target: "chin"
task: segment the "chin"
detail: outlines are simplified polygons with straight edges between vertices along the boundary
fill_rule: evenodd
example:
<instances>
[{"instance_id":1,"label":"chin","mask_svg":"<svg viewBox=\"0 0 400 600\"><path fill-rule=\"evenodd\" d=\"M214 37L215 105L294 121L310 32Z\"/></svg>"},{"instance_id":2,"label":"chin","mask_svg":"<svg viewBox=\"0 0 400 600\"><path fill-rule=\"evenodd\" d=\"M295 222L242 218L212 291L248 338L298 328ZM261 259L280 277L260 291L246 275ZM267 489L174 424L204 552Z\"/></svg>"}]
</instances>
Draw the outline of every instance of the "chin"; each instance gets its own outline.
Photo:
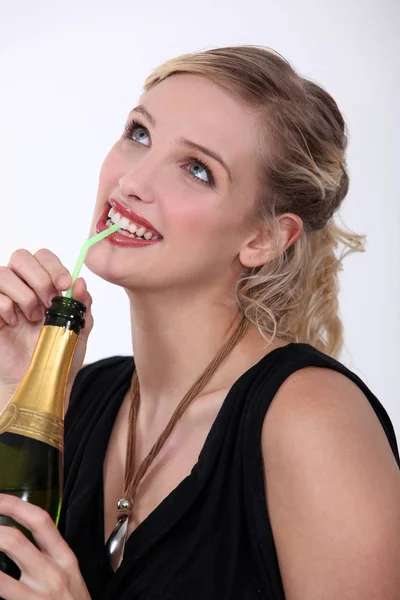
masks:
<instances>
[{"instance_id":1,"label":"chin","mask_svg":"<svg viewBox=\"0 0 400 600\"><path fill-rule=\"evenodd\" d=\"M90 271L95 275L107 282L117 285L121 285L119 281L118 275L116 274L114 270L112 271L104 265L102 265L96 262L85 261L85 265L88 269Z\"/></svg>"},{"instance_id":2,"label":"chin","mask_svg":"<svg viewBox=\"0 0 400 600\"><path fill-rule=\"evenodd\" d=\"M139 264L139 272L135 272L133 262L128 260L121 261L121 257L113 253L104 252L101 246L93 245L87 253L84 263L88 270L105 281L112 284L126 289L139 290L151 289L158 286L157 278L151 275L150 278Z\"/></svg>"},{"instance_id":3,"label":"chin","mask_svg":"<svg viewBox=\"0 0 400 600\"><path fill-rule=\"evenodd\" d=\"M89 248L85 258L84 265L94 274L108 282L120 285L120 279L119 272L126 273L126 268L121 267L121 261L114 260L101 246L102 242Z\"/></svg>"}]
</instances>

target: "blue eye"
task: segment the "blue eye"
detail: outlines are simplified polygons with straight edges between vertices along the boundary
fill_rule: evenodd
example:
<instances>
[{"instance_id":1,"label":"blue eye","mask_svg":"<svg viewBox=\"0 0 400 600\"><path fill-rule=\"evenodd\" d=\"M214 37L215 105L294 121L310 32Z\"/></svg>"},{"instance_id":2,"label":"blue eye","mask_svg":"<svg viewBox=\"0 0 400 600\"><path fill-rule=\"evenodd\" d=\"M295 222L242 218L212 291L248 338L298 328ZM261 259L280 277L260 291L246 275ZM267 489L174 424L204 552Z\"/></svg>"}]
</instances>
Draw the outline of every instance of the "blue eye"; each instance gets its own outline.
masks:
<instances>
[{"instance_id":1,"label":"blue eye","mask_svg":"<svg viewBox=\"0 0 400 600\"><path fill-rule=\"evenodd\" d=\"M126 124L124 133L124 137L131 139L138 142L142 143L143 138L148 135L147 129L136 121L132 120ZM137 131L139 134L135 137Z\"/></svg>"},{"instance_id":2,"label":"blue eye","mask_svg":"<svg viewBox=\"0 0 400 600\"><path fill-rule=\"evenodd\" d=\"M210 187L215 187L215 181L210 167L203 162L193 157L191 157L188 164L195 167L193 172L186 168L186 170L192 178L201 183ZM142 144L144 138L149 137L148 129L139 122L135 120L130 120L126 125L124 130L123 137L126 139L141 143ZM143 145L147 145L145 142Z\"/></svg>"},{"instance_id":3,"label":"blue eye","mask_svg":"<svg viewBox=\"0 0 400 600\"><path fill-rule=\"evenodd\" d=\"M188 163L192 166L190 168L194 167L192 173L188 168L188 172L195 178L206 185L213 186L215 185L213 177L211 171L207 166L197 159L193 159L191 163ZM198 177L203 173L205 175L206 179L203 177Z\"/></svg>"}]
</instances>

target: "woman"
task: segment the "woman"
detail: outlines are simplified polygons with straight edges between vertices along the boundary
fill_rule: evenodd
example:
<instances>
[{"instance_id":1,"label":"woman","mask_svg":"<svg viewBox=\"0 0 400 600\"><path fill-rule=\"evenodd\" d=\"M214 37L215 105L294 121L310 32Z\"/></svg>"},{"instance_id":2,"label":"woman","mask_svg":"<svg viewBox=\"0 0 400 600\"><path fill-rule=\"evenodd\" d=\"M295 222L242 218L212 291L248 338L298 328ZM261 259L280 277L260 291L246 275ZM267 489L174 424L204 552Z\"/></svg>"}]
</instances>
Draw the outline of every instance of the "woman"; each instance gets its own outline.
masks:
<instances>
[{"instance_id":1,"label":"woman","mask_svg":"<svg viewBox=\"0 0 400 600\"><path fill-rule=\"evenodd\" d=\"M81 367L93 320L90 312L71 371L69 408L66 417L65 493L59 532L42 511L17 499L0 496L0 512L14 517L34 532L40 548L35 548L20 534L0 529L0 547L18 563L23 573L19 582L0 574L1 595L7 600L19 598L98 599L234 599L345 600L381 598L396 600L400 589L400 460L391 421L376 397L357 376L336 360L343 345L342 325L338 315L338 274L343 260L334 253L340 242L348 252L363 251L363 236L341 230L333 219L348 190L345 122L334 100L323 88L297 74L277 52L254 46L221 48L178 57L159 67L147 80L139 106L131 111L124 133L111 150L102 167L90 236L117 221L123 230L92 247L86 258L86 267L104 279L125 289L129 299L134 358L115 356ZM1 337L10 352L22 352L15 331L22 327L31 348L50 298L71 284L68 272L51 252L43 249L34 255L23 249L13 254L0 279ZM21 378L29 356L27 351L23 366L2 368L3 399ZM90 307L91 298L82 279L75 284L74 295ZM41 309L36 319L30 315L34 308ZM19 323L11 324L15 308Z\"/></svg>"}]
</instances>

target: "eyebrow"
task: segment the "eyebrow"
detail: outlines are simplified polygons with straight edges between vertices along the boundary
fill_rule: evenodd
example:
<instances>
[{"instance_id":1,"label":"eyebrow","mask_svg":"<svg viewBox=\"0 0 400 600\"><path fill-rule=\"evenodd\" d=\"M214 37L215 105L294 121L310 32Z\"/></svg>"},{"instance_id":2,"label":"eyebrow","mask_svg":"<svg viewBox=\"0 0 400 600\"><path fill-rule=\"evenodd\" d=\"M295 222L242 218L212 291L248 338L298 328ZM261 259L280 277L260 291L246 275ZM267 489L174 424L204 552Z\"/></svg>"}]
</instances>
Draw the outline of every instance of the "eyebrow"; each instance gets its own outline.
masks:
<instances>
[{"instance_id":1,"label":"eyebrow","mask_svg":"<svg viewBox=\"0 0 400 600\"><path fill-rule=\"evenodd\" d=\"M221 156L217 153L206 147L182 137L178 141L178 142L188 148L196 150L201 152L219 162L226 171L228 175L230 182L232 182L232 176L230 170L228 166ZM156 120L148 111L143 105L139 105L130 112L138 112L146 117L150 124L154 127L156 126Z\"/></svg>"}]
</instances>

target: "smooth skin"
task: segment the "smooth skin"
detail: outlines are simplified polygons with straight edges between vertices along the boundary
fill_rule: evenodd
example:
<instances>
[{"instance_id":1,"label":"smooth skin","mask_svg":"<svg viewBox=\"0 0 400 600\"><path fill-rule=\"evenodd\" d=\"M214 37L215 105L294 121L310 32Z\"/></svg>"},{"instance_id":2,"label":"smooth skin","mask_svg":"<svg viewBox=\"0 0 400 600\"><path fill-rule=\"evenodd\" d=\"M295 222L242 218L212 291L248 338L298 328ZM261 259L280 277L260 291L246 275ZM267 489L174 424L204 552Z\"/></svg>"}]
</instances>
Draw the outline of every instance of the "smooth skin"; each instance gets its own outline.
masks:
<instances>
[{"instance_id":1,"label":"smooth skin","mask_svg":"<svg viewBox=\"0 0 400 600\"><path fill-rule=\"evenodd\" d=\"M262 435L262 445L267 502L285 593L287 600L398 600L400 596L400 472L379 420L362 391L349 378L329 369L309 367L296 372L284 382L276 394L264 420Z\"/></svg>"},{"instance_id":2,"label":"smooth skin","mask_svg":"<svg viewBox=\"0 0 400 600\"><path fill-rule=\"evenodd\" d=\"M104 241L90 248L85 265L105 280L125 288L130 304L132 344L141 387L141 406L138 418L138 437L153 436L164 428L176 406L237 325L236 309L232 292L236 280L243 270L270 261L275 250L268 232L260 226L249 227L246 218L258 193L257 116L246 110L224 90L201 76L186 75L172 76L142 96L141 101L147 112L133 111L131 115L142 123L116 142L104 162L89 236L95 234L95 226L111 195L148 219L165 237L160 243L143 248L121 248ZM262 439L266 486L266 505L272 524L287 600L398 600L399 568L400 478L389 445L365 396L345 377L328 369L301 369L281 386L265 418ZM0 528L0 549L8 551L23 570L22 582L12 582L4 575L0 576L0 587L5 600L50 598L82 600L89 598L75 560L49 519L38 518L38 509L18 501L12 505L0 498L0 512L14 517L46 541L32 548L13 552L9 533ZM22 351L24 359L20 372L0 365L3 399L23 374L42 322L30 321L30 310L56 289L56 275L64 269L52 254L28 255L24 249L0 273L0 316L5 320L0 332L0 345L5 340L15 359ZM227 388L269 348L252 325L245 336L201 393L207 398ZM281 215L281 253L301 235L302 222L295 214ZM183 137L220 153L231 174L216 160L181 143ZM13 307L25 327L15 336L10 320ZM124 448L114 455L113 468L123 473ZM84 337L79 358L81 367L86 346ZM79 299L90 300L82 286ZM46 580L55 573L55 586ZM23 303L29 291L29 306Z\"/></svg>"},{"instance_id":3,"label":"smooth skin","mask_svg":"<svg viewBox=\"0 0 400 600\"><path fill-rule=\"evenodd\" d=\"M29 503L10 495L0 494L0 514L7 515L13 518L31 531L39 547L38 549L17 529L5 526L0 526L0 549L6 552L21 570L21 577L18 581L0 572L0 588L2 597L6 600L90 600L90 596L82 577L74 554L61 536L47 512Z\"/></svg>"}]
</instances>

